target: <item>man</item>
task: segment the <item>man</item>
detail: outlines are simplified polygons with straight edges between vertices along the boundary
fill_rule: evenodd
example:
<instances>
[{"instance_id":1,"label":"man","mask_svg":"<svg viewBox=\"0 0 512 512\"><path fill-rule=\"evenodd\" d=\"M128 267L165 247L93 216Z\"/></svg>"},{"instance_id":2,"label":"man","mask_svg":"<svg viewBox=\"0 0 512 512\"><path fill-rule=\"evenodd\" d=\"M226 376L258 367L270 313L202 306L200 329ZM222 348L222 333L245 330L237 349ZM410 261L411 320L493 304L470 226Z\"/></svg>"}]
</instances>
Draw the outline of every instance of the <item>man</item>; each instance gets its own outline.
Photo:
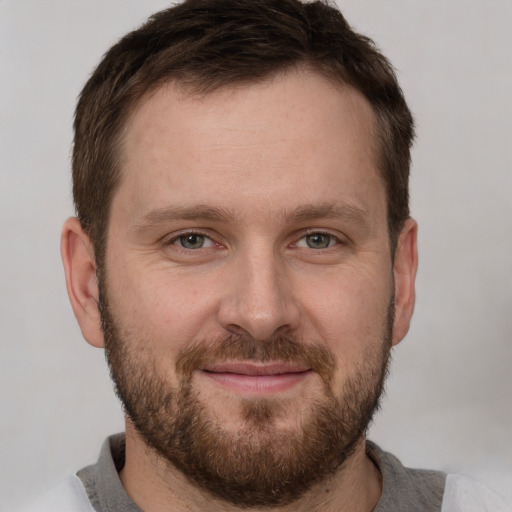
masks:
<instances>
[{"instance_id":1,"label":"man","mask_svg":"<svg viewBox=\"0 0 512 512\"><path fill-rule=\"evenodd\" d=\"M390 351L406 335L414 306L414 282L417 264L416 223L409 217L408 198L409 151L413 137L413 120L389 63L366 38L353 32L337 10L321 2L303 4L295 0L191 0L152 17L142 28L126 36L107 53L82 92L76 113L73 161L73 189L78 218L69 219L63 228L62 251L69 297L86 341L105 350L116 389L126 411L126 433L107 439L97 464L83 469L43 502L40 510L153 511L255 510L370 511L505 510L490 492L456 475L407 469L364 437L381 394Z\"/></svg>"}]
</instances>

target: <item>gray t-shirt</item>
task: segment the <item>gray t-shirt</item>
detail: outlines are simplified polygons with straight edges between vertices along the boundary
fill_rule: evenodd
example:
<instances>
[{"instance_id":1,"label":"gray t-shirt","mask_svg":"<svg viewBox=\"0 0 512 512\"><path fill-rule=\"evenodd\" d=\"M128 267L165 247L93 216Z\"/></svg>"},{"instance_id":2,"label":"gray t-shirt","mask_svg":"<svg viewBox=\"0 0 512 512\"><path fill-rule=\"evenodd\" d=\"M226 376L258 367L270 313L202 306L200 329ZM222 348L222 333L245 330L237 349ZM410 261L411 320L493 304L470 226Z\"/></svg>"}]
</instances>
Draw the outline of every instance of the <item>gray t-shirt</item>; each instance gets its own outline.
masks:
<instances>
[{"instance_id":1,"label":"gray t-shirt","mask_svg":"<svg viewBox=\"0 0 512 512\"><path fill-rule=\"evenodd\" d=\"M446 474L441 472L406 468L392 455L383 451L373 443L367 441L367 453L380 471L383 479L383 486L382 495L374 512L441 512L446 479ZM121 483L118 473L124 465L125 459L125 441L123 433L109 437L103 444L98 462L81 470L77 474L83 485L93 508L97 512L142 512L140 508L131 500Z\"/></svg>"},{"instance_id":2,"label":"gray t-shirt","mask_svg":"<svg viewBox=\"0 0 512 512\"><path fill-rule=\"evenodd\" d=\"M432 471L418 470L405 468L395 457L383 451L371 442L367 442L367 453L381 472L383 479L383 489L381 499L373 512L512 512L512 504L508 504L489 488L465 476ZM141 512L139 507L133 502L124 489L118 475L125 463L125 442L123 434L107 438L102 448L98 462L69 477L18 512Z\"/></svg>"}]
</instances>

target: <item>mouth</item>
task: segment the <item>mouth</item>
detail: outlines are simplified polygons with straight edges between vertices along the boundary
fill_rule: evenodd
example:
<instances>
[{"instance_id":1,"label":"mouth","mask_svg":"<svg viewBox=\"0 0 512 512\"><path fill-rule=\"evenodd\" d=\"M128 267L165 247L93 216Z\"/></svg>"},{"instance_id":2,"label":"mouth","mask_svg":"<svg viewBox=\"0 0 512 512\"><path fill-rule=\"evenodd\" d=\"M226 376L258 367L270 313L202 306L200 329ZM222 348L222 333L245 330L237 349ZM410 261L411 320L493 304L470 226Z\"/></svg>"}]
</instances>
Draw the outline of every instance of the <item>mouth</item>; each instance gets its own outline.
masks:
<instances>
[{"instance_id":1,"label":"mouth","mask_svg":"<svg viewBox=\"0 0 512 512\"><path fill-rule=\"evenodd\" d=\"M235 362L231 363L214 364L206 366L201 372L205 377L229 390L246 394L264 395L273 394L287 390L298 385L306 379L312 371L312 369L298 364L282 363L278 362L257 364L251 363Z\"/></svg>"}]
</instances>

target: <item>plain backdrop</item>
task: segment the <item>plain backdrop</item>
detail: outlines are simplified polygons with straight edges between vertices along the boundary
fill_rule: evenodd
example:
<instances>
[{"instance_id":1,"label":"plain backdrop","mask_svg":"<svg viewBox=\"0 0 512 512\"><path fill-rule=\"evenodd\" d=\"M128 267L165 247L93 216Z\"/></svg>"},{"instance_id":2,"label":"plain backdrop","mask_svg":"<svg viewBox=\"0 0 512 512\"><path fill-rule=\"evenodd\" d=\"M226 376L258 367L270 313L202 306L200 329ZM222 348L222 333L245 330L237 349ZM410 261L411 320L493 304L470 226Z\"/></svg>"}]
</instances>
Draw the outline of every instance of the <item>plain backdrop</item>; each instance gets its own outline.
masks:
<instances>
[{"instance_id":1,"label":"plain backdrop","mask_svg":"<svg viewBox=\"0 0 512 512\"><path fill-rule=\"evenodd\" d=\"M409 336L394 350L394 361L383 407L370 431L370 437L411 465L455 471L475 476L512 499L512 70L512 1L463 1L361 1L339 2L348 20L357 29L373 38L395 65L406 96L416 118L418 137L414 150L411 187L413 216L419 221L420 266L417 284L417 307ZM60 228L64 219L73 213L70 191L70 151L72 116L77 95L101 55L124 33L142 23L149 14L170 4L161 0L4 0L0 0L0 344L0 510L5 512L84 465L94 462L104 437L123 428L122 415L109 380L102 353L84 343L67 300L59 253Z\"/></svg>"}]
</instances>

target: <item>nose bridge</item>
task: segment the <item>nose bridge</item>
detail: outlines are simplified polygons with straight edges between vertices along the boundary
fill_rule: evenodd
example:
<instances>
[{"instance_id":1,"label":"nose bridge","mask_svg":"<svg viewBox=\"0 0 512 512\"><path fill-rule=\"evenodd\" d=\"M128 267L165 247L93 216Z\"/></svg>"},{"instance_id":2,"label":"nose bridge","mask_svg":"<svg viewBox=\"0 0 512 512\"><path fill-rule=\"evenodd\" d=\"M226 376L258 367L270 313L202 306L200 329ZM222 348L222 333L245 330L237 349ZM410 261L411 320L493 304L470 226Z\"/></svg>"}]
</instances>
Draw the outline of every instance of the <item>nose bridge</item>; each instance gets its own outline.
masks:
<instances>
[{"instance_id":1,"label":"nose bridge","mask_svg":"<svg viewBox=\"0 0 512 512\"><path fill-rule=\"evenodd\" d=\"M254 243L249 247L239 250L231 267L230 280L219 314L219 318L225 329L235 332L244 331L257 340L266 340L278 331L291 330L297 327L299 319L299 312L293 297L291 282L287 274L284 261L278 252L273 247L263 243Z\"/></svg>"}]
</instances>

